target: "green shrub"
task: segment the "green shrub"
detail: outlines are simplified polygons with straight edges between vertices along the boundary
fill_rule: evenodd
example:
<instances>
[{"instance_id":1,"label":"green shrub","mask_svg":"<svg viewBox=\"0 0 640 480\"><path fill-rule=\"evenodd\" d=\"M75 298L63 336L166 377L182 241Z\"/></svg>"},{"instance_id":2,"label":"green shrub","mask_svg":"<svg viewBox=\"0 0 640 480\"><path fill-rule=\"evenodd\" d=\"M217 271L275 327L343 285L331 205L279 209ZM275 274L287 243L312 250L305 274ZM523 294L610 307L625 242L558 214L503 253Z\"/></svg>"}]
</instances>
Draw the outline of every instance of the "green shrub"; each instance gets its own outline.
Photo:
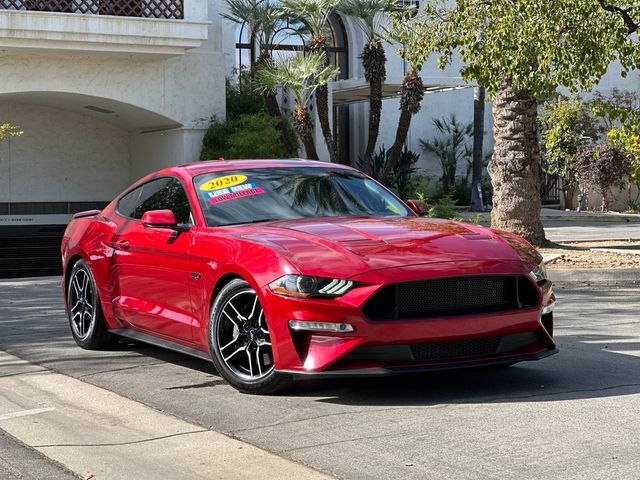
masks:
<instances>
[{"instance_id":1,"label":"green shrub","mask_svg":"<svg viewBox=\"0 0 640 480\"><path fill-rule=\"evenodd\" d=\"M447 194L442 197L430 208L429 212L429 216L433 218L452 219L457 218L457 214L456 203L450 194Z\"/></svg>"},{"instance_id":2,"label":"green shrub","mask_svg":"<svg viewBox=\"0 0 640 480\"><path fill-rule=\"evenodd\" d=\"M227 78L226 85L226 108L227 120L232 120L237 119L243 115L252 115L262 113L266 113L265 101L263 96L252 84L248 75L244 74L240 76L238 83L232 85Z\"/></svg>"},{"instance_id":3,"label":"green shrub","mask_svg":"<svg viewBox=\"0 0 640 480\"><path fill-rule=\"evenodd\" d=\"M417 169L415 165L419 159L420 155L405 147L402 151L398 162L392 171L387 181L383 181L387 187L395 191L397 195L403 199L414 198L420 181L420 177L416 175ZM370 175L378 181L382 181L382 176L384 169L389 157L390 150L386 150L384 145L379 148L372 158ZM356 163L357 167L364 170L364 164L361 158Z\"/></svg>"},{"instance_id":4,"label":"green shrub","mask_svg":"<svg viewBox=\"0 0 640 480\"><path fill-rule=\"evenodd\" d=\"M281 134L276 127L279 119L269 116L265 113L256 113L258 114L241 115L237 118L226 122L214 122L206 132L203 142L203 148L200 156L201 160L210 159L216 159L221 157L230 159L245 158L253 159L286 158L293 156L295 152L288 152L282 143Z\"/></svg>"}]
</instances>

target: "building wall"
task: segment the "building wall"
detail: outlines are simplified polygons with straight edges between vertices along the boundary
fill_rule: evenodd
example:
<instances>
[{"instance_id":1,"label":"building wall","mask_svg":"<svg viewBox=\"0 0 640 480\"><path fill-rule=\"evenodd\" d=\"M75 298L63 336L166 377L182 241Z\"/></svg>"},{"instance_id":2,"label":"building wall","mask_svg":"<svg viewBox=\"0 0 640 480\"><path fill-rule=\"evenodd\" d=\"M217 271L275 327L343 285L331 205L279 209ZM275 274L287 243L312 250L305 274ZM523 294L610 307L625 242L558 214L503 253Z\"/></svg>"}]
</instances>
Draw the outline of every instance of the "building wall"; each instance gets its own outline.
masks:
<instances>
[{"instance_id":1,"label":"building wall","mask_svg":"<svg viewBox=\"0 0 640 480\"><path fill-rule=\"evenodd\" d=\"M95 120L91 117L47 107L12 103L0 103L0 117L20 127L24 135L9 138L0 144L0 202L94 201L107 200L128 185L130 177L130 165L129 132L113 125Z\"/></svg>"},{"instance_id":2,"label":"building wall","mask_svg":"<svg viewBox=\"0 0 640 480\"><path fill-rule=\"evenodd\" d=\"M206 21L207 39L181 54L124 52L87 42L85 48L52 49L42 48L11 48L3 51L0 67L0 122L10 121L22 129L25 135L0 143L0 202L38 201L42 202L108 200L133 181L159 168L198 160L204 134L211 117L225 118L225 63L221 18L218 11L221 2L214 0L187 0L185 4L185 21ZM118 17L105 17L107 21L98 24L106 28L114 21L135 29L149 29L149 44L153 45L155 30L171 23L179 30L179 21ZM83 108L88 104L107 109L113 113L89 112ZM41 12L19 12L36 20ZM58 13L58 19L71 14ZM91 32L97 35L110 32Z\"/></svg>"}]
</instances>

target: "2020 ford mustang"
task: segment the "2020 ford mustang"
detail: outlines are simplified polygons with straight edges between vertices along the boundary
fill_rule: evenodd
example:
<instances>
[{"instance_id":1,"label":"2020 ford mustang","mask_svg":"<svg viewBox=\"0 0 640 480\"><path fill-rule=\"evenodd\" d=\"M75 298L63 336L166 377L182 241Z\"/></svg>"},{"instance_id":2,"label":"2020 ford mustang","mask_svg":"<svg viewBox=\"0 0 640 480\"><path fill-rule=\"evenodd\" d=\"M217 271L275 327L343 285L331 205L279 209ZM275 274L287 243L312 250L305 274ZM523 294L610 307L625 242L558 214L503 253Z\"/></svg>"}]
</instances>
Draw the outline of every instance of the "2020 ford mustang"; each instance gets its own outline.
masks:
<instances>
[{"instance_id":1,"label":"2020 ford mustang","mask_svg":"<svg viewBox=\"0 0 640 480\"><path fill-rule=\"evenodd\" d=\"M213 360L217 371L233 386L244 392L269 393L285 387L296 374L331 375L376 374L511 363L542 358L557 352L552 337L554 296L538 252L524 240L510 233L452 221L422 218L384 187L358 171L345 166L300 160L258 160L201 162L169 168L143 178L112 201L104 210L77 213L66 229L62 243L63 285L71 332L78 345L88 349L104 347L119 337L127 337Z\"/></svg>"}]
</instances>

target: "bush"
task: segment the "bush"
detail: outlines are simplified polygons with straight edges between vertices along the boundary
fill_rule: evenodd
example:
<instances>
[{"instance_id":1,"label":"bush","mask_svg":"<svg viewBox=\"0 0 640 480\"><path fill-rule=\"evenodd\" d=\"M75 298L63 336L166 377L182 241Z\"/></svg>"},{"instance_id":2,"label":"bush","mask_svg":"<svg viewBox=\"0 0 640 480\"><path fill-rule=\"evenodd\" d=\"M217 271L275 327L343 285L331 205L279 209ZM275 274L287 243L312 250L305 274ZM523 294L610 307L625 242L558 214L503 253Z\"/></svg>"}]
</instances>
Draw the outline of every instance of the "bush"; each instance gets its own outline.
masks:
<instances>
[{"instance_id":1,"label":"bush","mask_svg":"<svg viewBox=\"0 0 640 480\"><path fill-rule=\"evenodd\" d=\"M394 190L403 199L414 198L419 181L419 176L415 174L417 170L415 165L419 159L420 155L405 147L401 153L399 160L390 175L388 181L384 182L386 186ZM371 169L371 176L380 181L386 164L388 160L390 151L385 149L384 145L372 156ZM365 169L361 158L357 163L358 168Z\"/></svg>"},{"instance_id":2,"label":"bush","mask_svg":"<svg viewBox=\"0 0 640 480\"><path fill-rule=\"evenodd\" d=\"M602 196L602 211L608 210L610 201L610 188L616 186L623 187L629 178L630 164L628 156L623 152L621 148L612 146L608 144L602 144L598 145L589 145L578 148L574 160L576 168L576 174L579 181L582 186L594 188L598 190Z\"/></svg>"},{"instance_id":3,"label":"bush","mask_svg":"<svg viewBox=\"0 0 640 480\"><path fill-rule=\"evenodd\" d=\"M282 139L282 132L276 129L280 119L270 116L267 111L263 95L255 88L250 75L246 72L240 72L237 83L233 84L227 79L226 84L226 121L220 122L214 118L203 139L203 145L200 155L201 160L222 158L287 158L296 156L298 144L293 151L288 151ZM282 117L285 126L291 133L290 138L297 139L290 123Z\"/></svg>"},{"instance_id":4,"label":"bush","mask_svg":"<svg viewBox=\"0 0 640 480\"><path fill-rule=\"evenodd\" d=\"M226 110L227 120L232 120L237 119L243 115L250 115L262 113L267 113L264 97L254 86L251 78L248 73L242 73L238 78L238 82L234 85L227 78L226 83Z\"/></svg>"},{"instance_id":5,"label":"bush","mask_svg":"<svg viewBox=\"0 0 640 480\"><path fill-rule=\"evenodd\" d=\"M440 198L440 200L432 206L429 211L429 216L433 218L452 219L457 218L456 202L449 193Z\"/></svg>"},{"instance_id":6,"label":"bush","mask_svg":"<svg viewBox=\"0 0 640 480\"><path fill-rule=\"evenodd\" d=\"M552 175L556 175L561 179L564 199L566 208L572 208L574 192L577 188L577 180L573 162L577 149L588 141L595 139L598 134L594 120L583 101L577 97L568 99L559 95L555 100L546 102L539 118L539 124L542 130L541 137L543 141L544 163L546 172Z\"/></svg>"},{"instance_id":7,"label":"bush","mask_svg":"<svg viewBox=\"0 0 640 480\"><path fill-rule=\"evenodd\" d=\"M231 159L238 158L263 159L276 158L285 158L293 156L295 152L288 152L281 141L281 132L276 129L278 119L262 113L247 115L241 115L236 119L225 122L214 122L206 132L203 142L203 148L200 156L201 160L214 159L221 157Z\"/></svg>"},{"instance_id":8,"label":"bush","mask_svg":"<svg viewBox=\"0 0 640 480\"><path fill-rule=\"evenodd\" d=\"M430 141L424 140L420 140L420 144L425 152L433 154L439 161L442 169L442 175L441 180L445 194L449 193L449 190L455 182L457 170L460 163L465 160L470 165L472 156L472 148L470 144L473 134L473 123L463 124L459 123L454 114L448 118L434 119L433 124L439 135ZM465 199L465 203L469 201L469 198Z\"/></svg>"}]
</instances>

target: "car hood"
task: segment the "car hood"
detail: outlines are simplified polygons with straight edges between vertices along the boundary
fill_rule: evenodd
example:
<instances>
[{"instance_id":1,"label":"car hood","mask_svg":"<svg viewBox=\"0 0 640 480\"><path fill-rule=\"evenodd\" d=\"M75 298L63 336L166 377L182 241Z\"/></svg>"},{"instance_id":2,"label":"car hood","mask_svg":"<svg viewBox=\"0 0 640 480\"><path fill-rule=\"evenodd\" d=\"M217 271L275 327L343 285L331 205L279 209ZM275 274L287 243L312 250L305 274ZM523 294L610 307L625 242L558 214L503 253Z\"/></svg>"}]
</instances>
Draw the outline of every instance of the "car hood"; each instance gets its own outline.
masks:
<instances>
[{"instance_id":1,"label":"car hood","mask_svg":"<svg viewBox=\"0 0 640 480\"><path fill-rule=\"evenodd\" d=\"M323 276L340 276L346 278L373 270L429 263L496 260L501 261L527 261L534 264L537 252L524 241L520 244L511 238L507 239L487 228L452 221L414 217L363 218L359 217L335 217L331 218L303 219L271 222L242 227L241 238L273 248L287 257L290 262L304 274Z\"/></svg>"}]
</instances>

